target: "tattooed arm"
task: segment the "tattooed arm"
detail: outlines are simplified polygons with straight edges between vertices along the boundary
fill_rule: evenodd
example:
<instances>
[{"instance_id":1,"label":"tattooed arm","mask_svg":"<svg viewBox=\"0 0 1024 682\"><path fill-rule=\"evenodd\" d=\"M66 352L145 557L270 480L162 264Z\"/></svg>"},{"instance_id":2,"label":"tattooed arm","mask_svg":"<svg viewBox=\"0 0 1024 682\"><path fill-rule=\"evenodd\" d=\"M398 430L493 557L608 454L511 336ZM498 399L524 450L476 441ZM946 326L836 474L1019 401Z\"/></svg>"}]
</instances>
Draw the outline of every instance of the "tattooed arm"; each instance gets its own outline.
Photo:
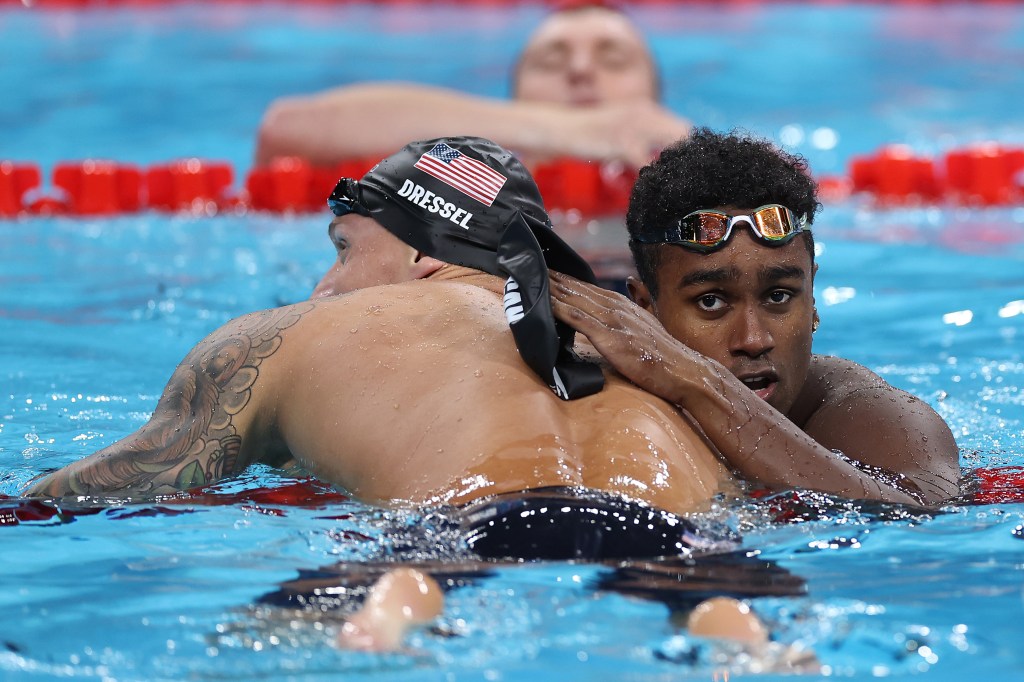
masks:
<instances>
[{"instance_id":1,"label":"tattooed arm","mask_svg":"<svg viewBox=\"0 0 1024 682\"><path fill-rule=\"evenodd\" d=\"M262 363L280 350L283 330L295 324L311 303L249 314L225 325L198 344L175 370L150 420L135 433L40 480L26 491L26 495L54 497L103 494L159 495L209 484L237 473L254 461L288 457L283 445L270 437L271 430L257 420L255 407L267 397L253 396Z\"/></svg>"}]
</instances>

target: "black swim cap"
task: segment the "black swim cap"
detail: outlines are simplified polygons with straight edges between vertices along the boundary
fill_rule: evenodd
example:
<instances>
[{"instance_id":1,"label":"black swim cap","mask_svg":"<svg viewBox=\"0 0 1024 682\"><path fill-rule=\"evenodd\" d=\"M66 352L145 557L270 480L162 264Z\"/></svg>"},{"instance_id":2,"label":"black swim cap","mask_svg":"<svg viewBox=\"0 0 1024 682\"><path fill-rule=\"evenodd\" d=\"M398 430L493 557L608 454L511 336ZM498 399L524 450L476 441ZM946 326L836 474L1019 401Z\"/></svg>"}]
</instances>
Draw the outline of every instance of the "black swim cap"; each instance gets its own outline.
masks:
<instances>
[{"instance_id":1,"label":"black swim cap","mask_svg":"<svg viewBox=\"0 0 1024 682\"><path fill-rule=\"evenodd\" d=\"M553 317L549 295L548 267L593 284L596 280L590 266L554 232L536 184L527 169L508 151L486 139L471 137L450 137L412 143L377 164L358 183L343 178L335 195L355 193L350 202L332 201L332 209L338 214L340 206L367 214L408 245L438 260L506 277L504 306L518 350L528 365L564 400L582 397L599 391L604 384L600 367L580 359L573 351L575 331Z\"/></svg>"}]
</instances>

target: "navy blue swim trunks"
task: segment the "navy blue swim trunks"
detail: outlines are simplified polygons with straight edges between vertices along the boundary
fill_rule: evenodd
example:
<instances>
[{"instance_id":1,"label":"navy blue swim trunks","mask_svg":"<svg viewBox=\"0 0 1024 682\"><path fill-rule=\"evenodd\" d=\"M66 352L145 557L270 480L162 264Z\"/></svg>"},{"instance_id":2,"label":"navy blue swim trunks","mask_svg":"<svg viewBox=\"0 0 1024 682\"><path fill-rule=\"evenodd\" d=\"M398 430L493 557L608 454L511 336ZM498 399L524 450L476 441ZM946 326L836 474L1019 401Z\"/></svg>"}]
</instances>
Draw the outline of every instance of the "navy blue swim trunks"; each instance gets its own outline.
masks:
<instances>
[{"instance_id":1,"label":"navy blue swim trunks","mask_svg":"<svg viewBox=\"0 0 1024 682\"><path fill-rule=\"evenodd\" d=\"M613 591L667 604L671 609L685 611L709 596L721 595L742 598L804 594L803 579L741 547L738 537L727 529L699 526L690 519L614 495L586 488L556 487L501 494L431 513L429 524L443 523L456 532L446 536L466 544L457 557L429 558L450 551L419 545L410 537L402 552L382 561L348 562L300 571L297 577L257 600L261 604L344 614L360 602L373 582L396 565L416 568L432 575L446 591L488 578L504 565L528 561L586 561L604 566L592 586L599 591Z\"/></svg>"},{"instance_id":2,"label":"navy blue swim trunks","mask_svg":"<svg viewBox=\"0 0 1024 682\"><path fill-rule=\"evenodd\" d=\"M550 487L496 495L481 499L455 509L451 514L464 532L467 544L474 553L484 558L510 560L591 560L687 556L695 552L708 553L726 552L738 548L738 538L725 529L702 528L687 518L609 493L581 487Z\"/></svg>"}]
</instances>

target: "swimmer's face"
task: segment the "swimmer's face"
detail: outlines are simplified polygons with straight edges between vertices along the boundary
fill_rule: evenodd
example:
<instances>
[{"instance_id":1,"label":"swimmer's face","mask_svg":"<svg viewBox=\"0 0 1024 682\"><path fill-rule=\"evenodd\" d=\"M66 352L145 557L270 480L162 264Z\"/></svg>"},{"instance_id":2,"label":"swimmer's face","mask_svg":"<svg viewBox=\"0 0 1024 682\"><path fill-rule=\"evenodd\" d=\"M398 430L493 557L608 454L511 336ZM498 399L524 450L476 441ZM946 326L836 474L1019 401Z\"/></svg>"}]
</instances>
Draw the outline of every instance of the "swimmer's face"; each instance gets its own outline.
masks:
<instances>
[{"instance_id":1,"label":"swimmer's face","mask_svg":"<svg viewBox=\"0 0 1024 682\"><path fill-rule=\"evenodd\" d=\"M785 414L793 406L805 382L810 363L814 312L813 281L816 268L801 235L781 247L768 246L756 240L749 228L737 226L728 242L718 250L701 254L676 245L661 245L657 271L658 298L654 302L641 282L631 279L629 285L635 301L655 314L669 332L692 349L722 364L769 404ZM725 209L720 210L731 215L749 214L750 210Z\"/></svg>"},{"instance_id":2,"label":"swimmer's face","mask_svg":"<svg viewBox=\"0 0 1024 682\"><path fill-rule=\"evenodd\" d=\"M515 97L521 100L583 106L609 102L640 99L657 100L658 96L653 62L644 38L627 17L617 11L596 7L560 12L551 15L532 35L523 53L516 72Z\"/></svg>"},{"instance_id":3,"label":"swimmer's face","mask_svg":"<svg viewBox=\"0 0 1024 682\"><path fill-rule=\"evenodd\" d=\"M329 224L328 235L336 251L336 260L314 289L311 299L346 293L368 287L386 284L393 284L418 278L415 269L417 261L417 251L400 240L371 218L352 213L341 217L335 217Z\"/></svg>"}]
</instances>

